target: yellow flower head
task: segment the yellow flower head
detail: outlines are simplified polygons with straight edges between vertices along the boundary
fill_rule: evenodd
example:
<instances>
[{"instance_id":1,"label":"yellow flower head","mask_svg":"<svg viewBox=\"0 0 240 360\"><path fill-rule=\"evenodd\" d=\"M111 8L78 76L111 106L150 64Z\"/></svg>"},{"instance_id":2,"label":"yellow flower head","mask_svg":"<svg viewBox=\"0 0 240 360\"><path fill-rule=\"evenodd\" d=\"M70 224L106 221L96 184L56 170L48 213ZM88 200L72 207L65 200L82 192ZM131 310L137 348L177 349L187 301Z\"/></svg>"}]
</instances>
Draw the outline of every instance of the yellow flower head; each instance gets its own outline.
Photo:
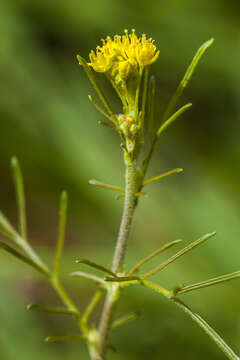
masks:
<instances>
[{"instance_id":1,"label":"yellow flower head","mask_svg":"<svg viewBox=\"0 0 240 360\"><path fill-rule=\"evenodd\" d=\"M151 38L147 39L145 33L139 39L136 35L134 29L129 35L127 30L125 30L125 35L120 36L116 34L113 39L107 36L106 40L102 40L102 46L98 46L95 53L92 49L89 56L90 60L89 65L97 72L105 73L109 71L113 75L119 74L120 78L125 79L129 76L132 71L151 64L156 61L159 55L159 50L157 50L153 40Z\"/></svg>"}]
</instances>

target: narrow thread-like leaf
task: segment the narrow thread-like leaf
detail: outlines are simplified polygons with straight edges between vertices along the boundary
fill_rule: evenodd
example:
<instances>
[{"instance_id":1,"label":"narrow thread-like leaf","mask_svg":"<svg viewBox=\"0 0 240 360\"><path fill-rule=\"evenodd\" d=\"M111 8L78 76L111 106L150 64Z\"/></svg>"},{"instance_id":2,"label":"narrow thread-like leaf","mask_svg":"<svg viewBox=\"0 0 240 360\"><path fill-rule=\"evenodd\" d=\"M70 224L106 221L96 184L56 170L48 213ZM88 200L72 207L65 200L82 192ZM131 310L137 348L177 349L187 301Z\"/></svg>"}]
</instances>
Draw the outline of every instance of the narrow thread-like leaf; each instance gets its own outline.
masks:
<instances>
[{"instance_id":1,"label":"narrow thread-like leaf","mask_svg":"<svg viewBox=\"0 0 240 360\"><path fill-rule=\"evenodd\" d=\"M24 191L24 187L23 178L19 162L17 158L15 157L14 156L11 160L11 164L13 173L13 177L15 186L17 205L18 209L19 223L19 231L23 239L27 241L27 230L26 211L25 196Z\"/></svg>"},{"instance_id":2,"label":"narrow thread-like leaf","mask_svg":"<svg viewBox=\"0 0 240 360\"><path fill-rule=\"evenodd\" d=\"M141 275L141 279L145 279L155 274L163 269L168 265L173 262L180 257L186 253L190 251L197 246L198 246L207 240L216 235L216 232L212 232L214 233L207 234L202 237L191 243L187 246L168 259L158 266L152 270L147 273L143 275Z\"/></svg>"},{"instance_id":3,"label":"narrow thread-like leaf","mask_svg":"<svg viewBox=\"0 0 240 360\"><path fill-rule=\"evenodd\" d=\"M76 260L76 263L80 263L88 265L103 272L107 273L115 277L117 275L109 269L103 266L86 259L79 259L81 260Z\"/></svg>"},{"instance_id":4,"label":"narrow thread-like leaf","mask_svg":"<svg viewBox=\"0 0 240 360\"><path fill-rule=\"evenodd\" d=\"M78 271L76 272L71 273L71 276L77 277L81 277L89 279L101 284L105 286L105 281L101 278L95 275L88 273Z\"/></svg>"},{"instance_id":5,"label":"narrow thread-like leaf","mask_svg":"<svg viewBox=\"0 0 240 360\"><path fill-rule=\"evenodd\" d=\"M89 184L92 185L93 185L105 188L111 190L121 192L123 192L124 194L125 190L126 189L112 185L106 184L94 179L90 179L92 180L89 180Z\"/></svg>"},{"instance_id":6,"label":"narrow thread-like leaf","mask_svg":"<svg viewBox=\"0 0 240 360\"><path fill-rule=\"evenodd\" d=\"M0 232L5 235L12 239L16 236L16 232L13 227L3 213L0 210Z\"/></svg>"},{"instance_id":7,"label":"narrow thread-like leaf","mask_svg":"<svg viewBox=\"0 0 240 360\"><path fill-rule=\"evenodd\" d=\"M191 310L188 306L178 299L174 298L176 299L173 299L174 303L182 309L197 325L201 327L204 331L216 344L223 352L227 357L228 359L233 360L239 360L239 358L234 352L218 334L211 327L207 322L196 313Z\"/></svg>"},{"instance_id":8,"label":"narrow thread-like leaf","mask_svg":"<svg viewBox=\"0 0 240 360\"><path fill-rule=\"evenodd\" d=\"M26 259L31 260L31 262L35 264L35 268L41 269L41 272L47 276L47 277L51 277L50 271L49 270L47 266L46 266L35 252L29 243L17 233L6 217L4 216L2 212L0 212L0 232L7 236L15 242L27 255Z\"/></svg>"},{"instance_id":9,"label":"narrow thread-like leaf","mask_svg":"<svg viewBox=\"0 0 240 360\"><path fill-rule=\"evenodd\" d=\"M147 256L139 261L128 273L127 275L129 276L136 272L142 266L146 263L148 262L158 255L174 245L177 244L183 240L178 239L180 240L175 240L165 244L164 245Z\"/></svg>"},{"instance_id":10,"label":"narrow thread-like leaf","mask_svg":"<svg viewBox=\"0 0 240 360\"><path fill-rule=\"evenodd\" d=\"M155 121L155 90L156 86L155 81L155 77L152 75L150 78L149 84L148 97L148 129L150 141L152 142L152 138L154 133L155 124L154 119Z\"/></svg>"},{"instance_id":11,"label":"narrow thread-like leaf","mask_svg":"<svg viewBox=\"0 0 240 360\"><path fill-rule=\"evenodd\" d=\"M170 102L167 108L163 117L163 121L165 122L166 120L171 114L174 110L176 105L182 94L184 90L188 84L200 60L204 54L207 49L213 44L214 40L215 39L210 39L201 46L196 53L192 61L186 71L178 87L170 101Z\"/></svg>"},{"instance_id":12,"label":"narrow thread-like leaf","mask_svg":"<svg viewBox=\"0 0 240 360\"><path fill-rule=\"evenodd\" d=\"M144 121L145 114L146 110L146 103L147 99L148 83L149 71L149 67L146 67L144 71L143 87L142 96L141 113L141 120Z\"/></svg>"},{"instance_id":13,"label":"narrow thread-like leaf","mask_svg":"<svg viewBox=\"0 0 240 360\"><path fill-rule=\"evenodd\" d=\"M19 252L8 245L4 243L0 242L0 249L4 250L15 257L27 264L46 275L46 274L42 267L37 264L33 261L24 255Z\"/></svg>"},{"instance_id":14,"label":"narrow thread-like leaf","mask_svg":"<svg viewBox=\"0 0 240 360\"><path fill-rule=\"evenodd\" d=\"M58 239L57 244L56 254L55 261L54 270L54 274L57 278L59 277L59 273L60 265L62 254L64 243L66 229L67 209L67 205L68 199L66 191L63 191L60 198L59 215Z\"/></svg>"},{"instance_id":15,"label":"narrow thread-like leaf","mask_svg":"<svg viewBox=\"0 0 240 360\"><path fill-rule=\"evenodd\" d=\"M135 276L121 276L117 277L105 277L104 280L108 282L125 282L134 281L136 280L141 281L141 277Z\"/></svg>"},{"instance_id":16,"label":"narrow thread-like leaf","mask_svg":"<svg viewBox=\"0 0 240 360\"><path fill-rule=\"evenodd\" d=\"M81 322L86 325L91 314L95 308L99 301L103 293L102 289L99 289L94 295L87 307L84 313L83 314Z\"/></svg>"},{"instance_id":17,"label":"narrow thread-like leaf","mask_svg":"<svg viewBox=\"0 0 240 360\"><path fill-rule=\"evenodd\" d=\"M86 337L79 335L64 335L60 336L49 336L44 340L49 343L52 342L61 342L75 340L79 341L86 340Z\"/></svg>"},{"instance_id":18,"label":"narrow thread-like leaf","mask_svg":"<svg viewBox=\"0 0 240 360\"><path fill-rule=\"evenodd\" d=\"M181 168L176 168L172 170L171 170L159 175L148 179L144 181L143 186L147 186L146 185L155 181L157 181L165 177L169 176L173 174L182 172L184 170Z\"/></svg>"},{"instance_id":19,"label":"narrow thread-like leaf","mask_svg":"<svg viewBox=\"0 0 240 360\"><path fill-rule=\"evenodd\" d=\"M81 65L82 65L85 72L94 88L103 104L110 115L111 119L115 124L116 122L116 117L113 112L101 89L99 87L92 72L85 59L83 58L79 55L77 55L77 58L80 64Z\"/></svg>"},{"instance_id":20,"label":"narrow thread-like leaf","mask_svg":"<svg viewBox=\"0 0 240 360\"><path fill-rule=\"evenodd\" d=\"M192 105L193 104L189 103L183 106L179 109L163 123L159 128L157 132L157 137L158 137L166 130L168 126L172 123L181 115L191 107Z\"/></svg>"},{"instance_id":21,"label":"narrow thread-like leaf","mask_svg":"<svg viewBox=\"0 0 240 360\"><path fill-rule=\"evenodd\" d=\"M67 308L61 307L49 307L43 306L36 304L28 304L27 307L28 310L42 312L53 313L58 314L75 315L76 315L76 312L68 310Z\"/></svg>"},{"instance_id":22,"label":"narrow thread-like leaf","mask_svg":"<svg viewBox=\"0 0 240 360\"><path fill-rule=\"evenodd\" d=\"M90 101L97 110L108 119L111 121L112 121L112 120L111 116L104 111L97 103L91 95L88 95L88 97Z\"/></svg>"},{"instance_id":23,"label":"narrow thread-like leaf","mask_svg":"<svg viewBox=\"0 0 240 360\"><path fill-rule=\"evenodd\" d=\"M36 253L35 251L28 242L25 241L20 235L16 233L13 239L18 246L24 251L31 260L34 263L41 269L43 274L45 274L49 279L52 276L47 266L46 265L40 258Z\"/></svg>"},{"instance_id":24,"label":"narrow thread-like leaf","mask_svg":"<svg viewBox=\"0 0 240 360\"><path fill-rule=\"evenodd\" d=\"M221 276L203 281L198 283L192 284L187 286L179 287L179 288L175 290L175 294L182 294L191 291L200 289L206 287L211 286L224 282L239 278L240 276L240 271L237 271L235 272Z\"/></svg>"},{"instance_id":25,"label":"narrow thread-like leaf","mask_svg":"<svg viewBox=\"0 0 240 360\"><path fill-rule=\"evenodd\" d=\"M140 316L141 315L137 312L135 312L125 315L114 321L113 322L111 326L111 328L116 328L120 326L124 325L129 322L136 319L136 318Z\"/></svg>"},{"instance_id":26,"label":"narrow thread-like leaf","mask_svg":"<svg viewBox=\"0 0 240 360\"><path fill-rule=\"evenodd\" d=\"M117 128L114 124L107 122L103 121L99 121L98 124L103 125L109 128L116 130Z\"/></svg>"},{"instance_id":27,"label":"narrow thread-like leaf","mask_svg":"<svg viewBox=\"0 0 240 360\"><path fill-rule=\"evenodd\" d=\"M75 313L78 318L80 317L80 312L77 307L69 296L62 284L60 283L59 279L55 277L51 277L50 282L51 280L51 283L56 292L68 309L70 311L74 313Z\"/></svg>"},{"instance_id":28,"label":"narrow thread-like leaf","mask_svg":"<svg viewBox=\"0 0 240 360\"><path fill-rule=\"evenodd\" d=\"M142 79L144 68L142 67L140 67L139 72L138 80L136 81L138 81L136 89L135 98L135 111L137 114L138 110L139 106L138 107L139 101L139 97L141 86ZM125 100L126 101L125 99L123 102L123 104Z\"/></svg>"}]
</instances>

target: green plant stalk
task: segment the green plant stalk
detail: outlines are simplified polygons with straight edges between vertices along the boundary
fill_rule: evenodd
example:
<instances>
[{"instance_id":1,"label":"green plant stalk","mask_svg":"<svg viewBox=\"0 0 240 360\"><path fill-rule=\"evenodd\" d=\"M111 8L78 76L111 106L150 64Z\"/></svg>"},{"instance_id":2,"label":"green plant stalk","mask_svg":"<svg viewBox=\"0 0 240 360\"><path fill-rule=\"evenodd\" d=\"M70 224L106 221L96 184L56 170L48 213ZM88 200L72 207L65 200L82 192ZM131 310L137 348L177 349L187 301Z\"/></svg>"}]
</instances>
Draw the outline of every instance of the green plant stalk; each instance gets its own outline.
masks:
<instances>
[{"instance_id":1,"label":"green plant stalk","mask_svg":"<svg viewBox=\"0 0 240 360\"><path fill-rule=\"evenodd\" d=\"M51 277L50 280L51 284L60 298L61 298L62 302L65 304L69 311L74 312L78 317L80 316L80 312L79 311L63 287L59 280L55 277Z\"/></svg>"},{"instance_id":2,"label":"green plant stalk","mask_svg":"<svg viewBox=\"0 0 240 360\"><path fill-rule=\"evenodd\" d=\"M134 212L136 205L136 200L137 172L136 162L134 161L131 163L126 164L126 174L125 195L124 208L121 223L113 260L112 271L117 274L123 272L123 266L126 253L127 245L132 223ZM114 284L110 284L108 293L107 293L101 317L98 331L99 337L97 347L97 351L98 355L91 359L96 360L101 358L104 359L105 357L107 345L107 341L112 322L113 313L120 295L120 285L116 283Z\"/></svg>"},{"instance_id":3,"label":"green plant stalk","mask_svg":"<svg viewBox=\"0 0 240 360\"><path fill-rule=\"evenodd\" d=\"M115 273L122 272L123 264L127 246L128 239L131 228L132 221L135 208L136 191L137 181L137 171L136 162L134 161L131 163L126 165L126 175L125 196L124 209L120 227L117 243L114 255L112 270Z\"/></svg>"}]
</instances>

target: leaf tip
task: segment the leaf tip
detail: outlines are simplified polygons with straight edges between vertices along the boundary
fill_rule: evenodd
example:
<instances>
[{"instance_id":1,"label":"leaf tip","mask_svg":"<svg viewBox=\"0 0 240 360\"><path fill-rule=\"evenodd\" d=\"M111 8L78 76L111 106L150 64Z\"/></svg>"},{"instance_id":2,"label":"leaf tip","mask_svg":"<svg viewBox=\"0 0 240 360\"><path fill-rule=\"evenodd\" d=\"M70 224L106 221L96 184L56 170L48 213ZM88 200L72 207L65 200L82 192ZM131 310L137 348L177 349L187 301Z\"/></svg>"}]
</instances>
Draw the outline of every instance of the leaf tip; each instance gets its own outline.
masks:
<instances>
[{"instance_id":1,"label":"leaf tip","mask_svg":"<svg viewBox=\"0 0 240 360\"><path fill-rule=\"evenodd\" d=\"M11 159L11 163L12 167L16 167L14 166L18 165L18 158L15 156L14 155Z\"/></svg>"},{"instance_id":2,"label":"leaf tip","mask_svg":"<svg viewBox=\"0 0 240 360\"><path fill-rule=\"evenodd\" d=\"M63 190L61 194L61 201L67 201L68 199L68 194L66 190Z\"/></svg>"},{"instance_id":3,"label":"leaf tip","mask_svg":"<svg viewBox=\"0 0 240 360\"><path fill-rule=\"evenodd\" d=\"M79 259L75 260L75 263L77 264L82 263L83 259Z\"/></svg>"},{"instance_id":4,"label":"leaf tip","mask_svg":"<svg viewBox=\"0 0 240 360\"><path fill-rule=\"evenodd\" d=\"M182 168L177 168L176 171L178 173L180 173L184 171L184 169Z\"/></svg>"},{"instance_id":5,"label":"leaf tip","mask_svg":"<svg viewBox=\"0 0 240 360\"><path fill-rule=\"evenodd\" d=\"M82 59L80 55L78 54L77 53L76 57L80 65L83 65L81 63Z\"/></svg>"},{"instance_id":6,"label":"leaf tip","mask_svg":"<svg viewBox=\"0 0 240 360\"><path fill-rule=\"evenodd\" d=\"M207 42L209 47L210 46L215 42L215 39L214 38L210 38Z\"/></svg>"},{"instance_id":7,"label":"leaf tip","mask_svg":"<svg viewBox=\"0 0 240 360\"><path fill-rule=\"evenodd\" d=\"M33 310L35 306L33 305L35 304L29 304L26 306L27 310Z\"/></svg>"},{"instance_id":8,"label":"leaf tip","mask_svg":"<svg viewBox=\"0 0 240 360\"><path fill-rule=\"evenodd\" d=\"M179 243L183 241L182 239L178 239L174 241L174 245L175 244Z\"/></svg>"},{"instance_id":9,"label":"leaf tip","mask_svg":"<svg viewBox=\"0 0 240 360\"><path fill-rule=\"evenodd\" d=\"M91 185L95 185L96 184L96 180L95 179L91 179L87 182Z\"/></svg>"}]
</instances>

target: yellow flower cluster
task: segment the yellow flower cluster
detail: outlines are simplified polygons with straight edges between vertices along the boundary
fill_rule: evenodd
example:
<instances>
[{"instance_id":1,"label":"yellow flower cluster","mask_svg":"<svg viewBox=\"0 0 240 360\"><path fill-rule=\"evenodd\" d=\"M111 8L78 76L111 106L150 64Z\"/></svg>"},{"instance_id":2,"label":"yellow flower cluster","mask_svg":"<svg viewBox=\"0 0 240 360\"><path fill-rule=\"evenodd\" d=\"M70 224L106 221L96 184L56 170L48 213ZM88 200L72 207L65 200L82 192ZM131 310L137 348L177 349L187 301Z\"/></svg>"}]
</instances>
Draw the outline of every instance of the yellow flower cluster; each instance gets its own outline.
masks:
<instances>
[{"instance_id":1,"label":"yellow flower cluster","mask_svg":"<svg viewBox=\"0 0 240 360\"><path fill-rule=\"evenodd\" d=\"M159 55L159 49L158 52L151 37L148 40L144 33L141 38L137 37L133 29L131 34L128 34L128 30L125 30L125 35L120 36L116 34L113 39L107 36L106 40L102 40L102 46L98 46L95 53L92 49L89 55L90 61L89 65L97 72L107 73L109 70L112 75L119 74L120 78L126 79L133 70L139 70L139 68L149 65L156 61Z\"/></svg>"}]
</instances>

